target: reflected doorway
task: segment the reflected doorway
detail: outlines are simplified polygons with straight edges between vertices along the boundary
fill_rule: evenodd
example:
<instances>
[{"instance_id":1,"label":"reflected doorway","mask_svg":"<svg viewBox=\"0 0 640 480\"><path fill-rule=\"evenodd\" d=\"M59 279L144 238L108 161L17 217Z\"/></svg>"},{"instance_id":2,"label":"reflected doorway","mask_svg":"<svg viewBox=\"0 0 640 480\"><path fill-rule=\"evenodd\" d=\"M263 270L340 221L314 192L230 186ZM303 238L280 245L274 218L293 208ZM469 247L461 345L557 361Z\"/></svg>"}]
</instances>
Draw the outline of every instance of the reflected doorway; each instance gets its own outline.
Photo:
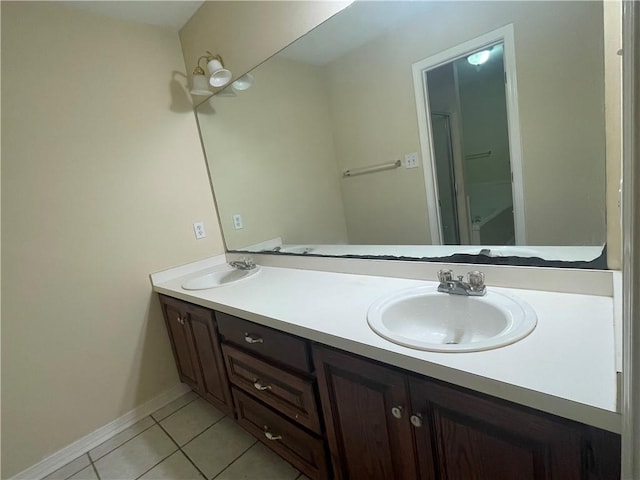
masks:
<instances>
[{"instance_id":1,"label":"reflected doorway","mask_svg":"<svg viewBox=\"0 0 640 480\"><path fill-rule=\"evenodd\" d=\"M515 85L515 72L508 69L505 54L509 47L508 42L510 29L506 27L414 64L414 78L422 144L432 240L434 244L515 245L524 243L524 217L519 132L513 86L509 84L509 78Z\"/></svg>"}]
</instances>

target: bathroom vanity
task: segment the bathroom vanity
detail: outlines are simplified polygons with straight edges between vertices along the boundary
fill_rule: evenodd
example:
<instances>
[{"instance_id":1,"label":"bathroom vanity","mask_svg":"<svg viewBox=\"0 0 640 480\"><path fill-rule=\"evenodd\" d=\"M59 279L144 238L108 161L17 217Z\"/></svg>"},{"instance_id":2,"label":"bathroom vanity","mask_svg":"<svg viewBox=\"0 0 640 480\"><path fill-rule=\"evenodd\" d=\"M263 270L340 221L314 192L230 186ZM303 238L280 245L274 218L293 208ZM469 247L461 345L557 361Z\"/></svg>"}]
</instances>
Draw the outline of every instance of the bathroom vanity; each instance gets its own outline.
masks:
<instances>
[{"instance_id":1,"label":"bathroom vanity","mask_svg":"<svg viewBox=\"0 0 640 480\"><path fill-rule=\"evenodd\" d=\"M176 301L206 309L208 329L181 326L194 338L172 342L181 377L214 403L221 404L244 427L311 478L366 479L619 479L621 417L619 413L620 330L615 328L614 273L600 269L616 268L617 211L605 208L618 191L606 191L606 177L621 160L607 146L621 143L604 112L621 101L603 82L618 49L606 39L615 37L603 2L356 2L269 59L254 58L251 89L223 88L195 108L228 259L251 253L262 268L243 281L228 281L227 273L206 272L213 264L179 268L151 276L165 306ZM475 269L486 272L489 296L513 297L532 308L537 319L498 348L462 352L456 328L443 334L450 351L425 351L410 347L435 341L400 338L411 328L405 305L384 312L399 312L392 327L367 315L375 304L399 292L417 289L430 296L440 268L453 269L454 278ZM478 315L440 299L429 320L433 333L453 315L475 328ZM212 283L210 289L192 290L202 279ZM192 362L184 372L181 349ZM421 313L422 299L409 308ZM237 188L251 178L253 188Z\"/></svg>"},{"instance_id":2,"label":"bathroom vanity","mask_svg":"<svg viewBox=\"0 0 640 480\"><path fill-rule=\"evenodd\" d=\"M423 281L267 267L249 280L201 291L186 291L180 286L195 274L184 269L151 276L162 305L180 378L215 406L233 415L239 424L310 478L379 479L615 479L619 478L620 442L616 395L611 298L588 295L564 294L510 289L536 309L539 324L531 334L515 344L483 352L451 353L422 352L397 345L377 336L366 324L366 307L385 292L428 283ZM584 323L571 342L558 338Z\"/></svg>"}]
</instances>

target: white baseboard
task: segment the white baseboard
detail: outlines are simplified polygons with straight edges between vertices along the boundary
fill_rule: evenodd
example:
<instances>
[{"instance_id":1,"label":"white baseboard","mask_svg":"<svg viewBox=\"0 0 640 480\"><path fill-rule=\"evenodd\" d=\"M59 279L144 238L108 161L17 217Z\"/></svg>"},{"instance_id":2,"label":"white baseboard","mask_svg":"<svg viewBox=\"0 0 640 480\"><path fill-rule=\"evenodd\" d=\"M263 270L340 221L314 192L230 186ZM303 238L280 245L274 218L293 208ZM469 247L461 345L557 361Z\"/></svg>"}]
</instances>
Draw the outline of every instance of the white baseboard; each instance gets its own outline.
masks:
<instances>
[{"instance_id":1,"label":"white baseboard","mask_svg":"<svg viewBox=\"0 0 640 480\"><path fill-rule=\"evenodd\" d=\"M164 392L127 413L74 442L11 478L11 480L27 480L40 479L53 472L85 453L99 445L114 435L124 430L155 411L188 392L190 388L184 384L179 384Z\"/></svg>"}]
</instances>

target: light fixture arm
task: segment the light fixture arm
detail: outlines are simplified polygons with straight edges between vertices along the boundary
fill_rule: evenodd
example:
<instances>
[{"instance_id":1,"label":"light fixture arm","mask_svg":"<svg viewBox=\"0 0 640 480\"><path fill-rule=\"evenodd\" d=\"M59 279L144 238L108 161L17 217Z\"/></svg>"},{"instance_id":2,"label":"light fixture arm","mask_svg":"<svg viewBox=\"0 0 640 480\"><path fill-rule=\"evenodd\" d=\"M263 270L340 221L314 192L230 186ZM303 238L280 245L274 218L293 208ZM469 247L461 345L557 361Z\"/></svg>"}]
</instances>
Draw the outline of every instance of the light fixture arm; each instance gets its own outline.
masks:
<instances>
[{"instance_id":1,"label":"light fixture arm","mask_svg":"<svg viewBox=\"0 0 640 480\"><path fill-rule=\"evenodd\" d=\"M212 60L218 60L224 69L224 64L222 59L220 55L213 55L210 51L206 51L207 55L200 56L197 61L197 65L193 72L193 75L204 75L205 71L200 64L202 59L205 59L207 64Z\"/></svg>"},{"instance_id":2,"label":"light fixture arm","mask_svg":"<svg viewBox=\"0 0 640 480\"><path fill-rule=\"evenodd\" d=\"M207 62L208 62L215 59L216 60L218 60L223 67L224 69L224 63L220 55L215 55L210 52L211 51L206 51L207 55Z\"/></svg>"}]
</instances>

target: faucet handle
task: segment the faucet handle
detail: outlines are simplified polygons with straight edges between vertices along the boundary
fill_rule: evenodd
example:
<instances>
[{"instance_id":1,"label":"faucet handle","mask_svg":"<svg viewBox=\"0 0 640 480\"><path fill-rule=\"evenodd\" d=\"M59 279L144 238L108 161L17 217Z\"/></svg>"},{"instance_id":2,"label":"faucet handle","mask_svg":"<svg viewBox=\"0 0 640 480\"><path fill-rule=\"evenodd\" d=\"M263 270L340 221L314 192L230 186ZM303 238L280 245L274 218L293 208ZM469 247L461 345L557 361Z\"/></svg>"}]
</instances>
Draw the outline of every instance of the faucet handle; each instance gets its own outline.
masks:
<instances>
[{"instance_id":1,"label":"faucet handle","mask_svg":"<svg viewBox=\"0 0 640 480\"><path fill-rule=\"evenodd\" d=\"M453 277L453 271L451 270L440 270L438 273L438 279L440 283L446 283L452 281Z\"/></svg>"},{"instance_id":2,"label":"faucet handle","mask_svg":"<svg viewBox=\"0 0 640 480\"><path fill-rule=\"evenodd\" d=\"M252 258L250 257L243 257L242 261L248 266L254 266L255 264Z\"/></svg>"},{"instance_id":3,"label":"faucet handle","mask_svg":"<svg viewBox=\"0 0 640 480\"><path fill-rule=\"evenodd\" d=\"M486 287L484 286L485 276L483 272L477 271L468 272L468 282L473 290L481 290Z\"/></svg>"}]
</instances>

